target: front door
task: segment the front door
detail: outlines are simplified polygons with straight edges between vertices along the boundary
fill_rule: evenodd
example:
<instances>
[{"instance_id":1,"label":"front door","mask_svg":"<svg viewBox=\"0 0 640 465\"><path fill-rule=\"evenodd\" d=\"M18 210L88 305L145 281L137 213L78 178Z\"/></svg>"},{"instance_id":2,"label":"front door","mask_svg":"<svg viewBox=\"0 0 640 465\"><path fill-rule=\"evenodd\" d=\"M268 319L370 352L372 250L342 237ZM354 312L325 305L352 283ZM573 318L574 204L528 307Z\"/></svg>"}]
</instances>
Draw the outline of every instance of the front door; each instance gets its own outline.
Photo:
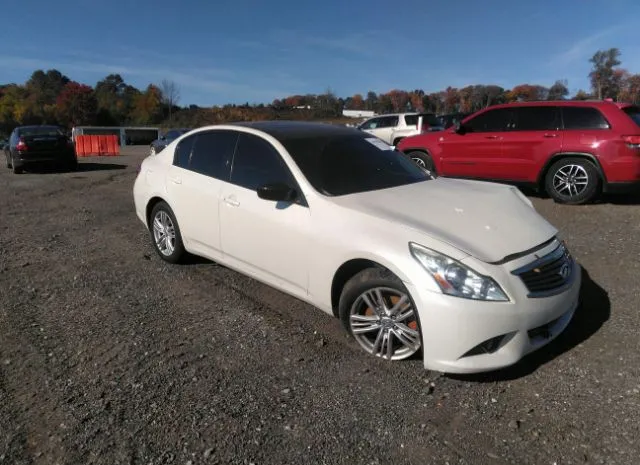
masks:
<instances>
[{"instance_id":1,"label":"front door","mask_svg":"<svg viewBox=\"0 0 640 465\"><path fill-rule=\"evenodd\" d=\"M482 112L463 125L462 132L458 133L452 130L443 131L440 140L441 147L440 156L441 176L464 177L486 179L496 179L500 171L499 167L503 160L503 152L502 147L503 137L508 128L510 117L510 109L504 108L499 108Z\"/></svg>"},{"instance_id":2,"label":"front door","mask_svg":"<svg viewBox=\"0 0 640 465\"><path fill-rule=\"evenodd\" d=\"M293 202L277 202L261 199L257 194L258 187L271 183L284 183L301 193L290 170L279 153L271 143L261 137L243 132L239 137L233 161L229 183L225 183L221 193L220 209L221 245L226 259L230 265L245 271L270 284L280 286L296 295L305 296L308 290L309 254L311 227L311 212L303 198Z\"/></svg>"}]
</instances>

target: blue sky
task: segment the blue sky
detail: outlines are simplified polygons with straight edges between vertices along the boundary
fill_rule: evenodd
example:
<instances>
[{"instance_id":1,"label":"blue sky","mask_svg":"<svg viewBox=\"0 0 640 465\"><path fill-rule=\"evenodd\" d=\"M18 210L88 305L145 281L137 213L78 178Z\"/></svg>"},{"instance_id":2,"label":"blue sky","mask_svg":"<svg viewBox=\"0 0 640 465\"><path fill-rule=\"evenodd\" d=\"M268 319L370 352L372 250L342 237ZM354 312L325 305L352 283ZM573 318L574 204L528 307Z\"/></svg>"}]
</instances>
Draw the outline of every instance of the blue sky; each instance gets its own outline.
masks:
<instances>
[{"instance_id":1,"label":"blue sky","mask_svg":"<svg viewBox=\"0 0 640 465\"><path fill-rule=\"evenodd\" d=\"M369 91L385 92L394 88L436 91L446 87L480 83L509 87L522 83L550 85L557 79L568 79L570 91L588 87L589 58L596 50L615 46L622 50L622 66L640 74L640 45L639 36L640 0L470 0L444 1L334 0L313 1L299 0L113 0L109 1L83 0L3 0L3 19L0 34L0 83L26 81L34 69L56 68L74 80L92 85L111 72L120 73L127 82L141 88L166 78L179 84L182 104L260 103L293 94L320 93L329 87L342 97Z\"/></svg>"}]
</instances>

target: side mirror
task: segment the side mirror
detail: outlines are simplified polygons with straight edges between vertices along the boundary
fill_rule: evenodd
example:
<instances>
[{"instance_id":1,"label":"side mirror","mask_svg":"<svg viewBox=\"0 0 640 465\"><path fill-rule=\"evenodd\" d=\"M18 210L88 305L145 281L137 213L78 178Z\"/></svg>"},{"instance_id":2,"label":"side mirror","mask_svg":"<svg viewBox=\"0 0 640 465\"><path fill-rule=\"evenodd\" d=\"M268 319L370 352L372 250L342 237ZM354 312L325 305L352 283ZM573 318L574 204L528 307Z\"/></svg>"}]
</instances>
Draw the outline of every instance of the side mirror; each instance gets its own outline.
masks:
<instances>
[{"instance_id":1,"label":"side mirror","mask_svg":"<svg viewBox=\"0 0 640 465\"><path fill-rule=\"evenodd\" d=\"M258 197L265 200L276 201L282 201L291 202L297 200L297 192L286 184L282 183L273 183L260 186L257 190Z\"/></svg>"},{"instance_id":2,"label":"side mirror","mask_svg":"<svg viewBox=\"0 0 640 465\"><path fill-rule=\"evenodd\" d=\"M458 119L452 126L452 132L456 133L457 134L463 134L466 132L465 128Z\"/></svg>"}]
</instances>

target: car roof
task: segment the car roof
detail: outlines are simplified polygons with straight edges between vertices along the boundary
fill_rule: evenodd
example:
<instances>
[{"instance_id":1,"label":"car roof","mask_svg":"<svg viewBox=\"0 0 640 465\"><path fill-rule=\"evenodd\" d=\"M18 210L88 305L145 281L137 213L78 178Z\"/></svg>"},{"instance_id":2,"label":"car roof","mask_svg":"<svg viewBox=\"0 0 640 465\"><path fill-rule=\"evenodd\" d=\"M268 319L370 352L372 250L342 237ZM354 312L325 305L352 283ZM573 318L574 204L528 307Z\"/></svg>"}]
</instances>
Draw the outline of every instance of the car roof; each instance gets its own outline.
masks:
<instances>
[{"instance_id":1,"label":"car roof","mask_svg":"<svg viewBox=\"0 0 640 465\"><path fill-rule=\"evenodd\" d=\"M498 104L486 108L505 108L539 106L569 106L592 107L604 107L613 105L619 108L624 108L632 105L630 103L622 102L616 102L604 100L551 100L547 101L511 102L513 103Z\"/></svg>"},{"instance_id":2,"label":"car roof","mask_svg":"<svg viewBox=\"0 0 640 465\"><path fill-rule=\"evenodd\" d=\"M362 131L356 129L341 125L319 122L298 121L276 120L270 120L266 121L238 122L229 124L232 126L237 126L249 128L264 132L278 140L283 140L316 136L325 136L327 137L345 135L363 135Z\"/></svg>"}]
</instances>

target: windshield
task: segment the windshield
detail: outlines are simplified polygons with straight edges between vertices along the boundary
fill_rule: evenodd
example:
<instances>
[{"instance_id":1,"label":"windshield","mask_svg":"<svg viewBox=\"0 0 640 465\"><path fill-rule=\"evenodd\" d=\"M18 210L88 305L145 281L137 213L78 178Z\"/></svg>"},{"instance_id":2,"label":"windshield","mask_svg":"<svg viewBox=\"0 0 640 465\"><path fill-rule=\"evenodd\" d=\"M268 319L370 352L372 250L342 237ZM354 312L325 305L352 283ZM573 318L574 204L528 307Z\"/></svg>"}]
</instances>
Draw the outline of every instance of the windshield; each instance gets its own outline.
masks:
<instances>
[{"instance_id":1,"label":"windshield","mask_svg":"<svg viewBox=\"0 0 640 465\"><path fill-rule=\"evenodd\" d=\"M640 107L636 106L629 106L624 108L623 109L623 110L627 115L631 117L638 126L640 126Z\"/></svg>"},{"instance_id":2,"label":"windshield","mask_svg":"<svg viewBox=\"0 0 640 465\"><path fill-rule=\"evenodd\" d=\"M389 145L377 138L357 135L347 135L345 136L318 136L292 139L281 141L305 176L316 190L325 195L336 196L389 188L433 179L401 152L393 150Z\"/></svg>"},{"instance_id":3,"label":"windshield","mask_svg":"<svg viewBox=\"0 0 640 465\"><path fill-rule=\"evenodd\" d=\"M407 126L417 125L419 116L423 116L423 124L427 124L431 126L437 126L441 125L441 123L436 116L432 113L426 113L428 114L412 115L405 115L405 122Z\"/></svg>"},{"instance_id":4,"label":"windshield","mask_svg":"<svg viewBox=\"0 0 640 465\"><path fill-rule=\"evenodd\" d=\"M20 129L17 133L21 136L51 136L53 137L64 136L64 134L60 128L53 126L42 126L40 127L28 127Z\"/></svg>"}]
</instances>

